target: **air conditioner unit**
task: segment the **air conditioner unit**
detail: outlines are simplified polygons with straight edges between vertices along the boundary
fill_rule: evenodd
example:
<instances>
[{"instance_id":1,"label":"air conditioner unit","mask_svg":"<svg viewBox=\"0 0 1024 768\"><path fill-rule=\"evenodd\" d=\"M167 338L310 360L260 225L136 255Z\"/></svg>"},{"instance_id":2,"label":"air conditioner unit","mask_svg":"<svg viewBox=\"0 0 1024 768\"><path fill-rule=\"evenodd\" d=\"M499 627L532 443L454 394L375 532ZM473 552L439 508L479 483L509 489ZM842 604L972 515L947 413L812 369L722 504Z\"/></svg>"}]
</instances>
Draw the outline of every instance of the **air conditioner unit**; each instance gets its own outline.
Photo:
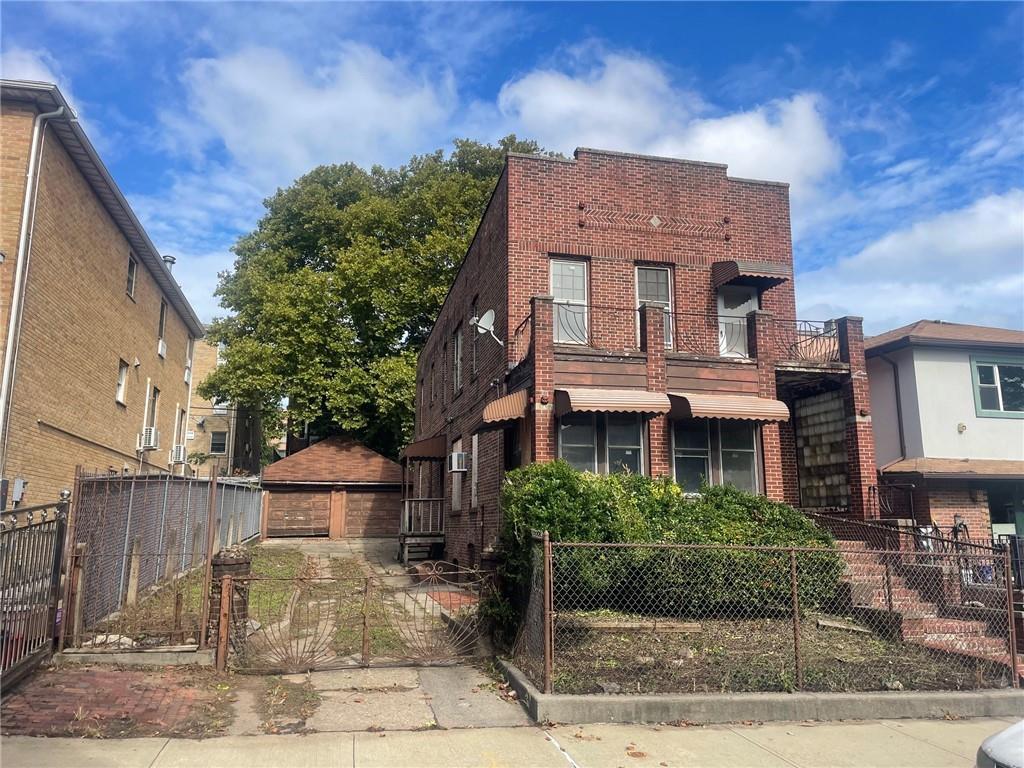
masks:
<instances>
[{"instance_id":1,"label":"air conditioner unit","mask_svg":"<svg viewBox=\"0 0 1024 768\"><path fill-rule=\"evenodd\" d=\"M171 464L185 464L187 460L186 447L185 445L174 445L171 454Z\"/></svg>"},{"instance_id":2,"label":"air conditioner unit","mask_svg":"<svg viewBox=\"0 0 1024 768\"><path fill-rule=\"evenodd\" d=\"M138 443L138 450L142 451L155 450L159 448L159 431L154 427L146 427L139 436Z\"/></svg>"},{"instance_id":3,"label":"air conditioner unit","mask_svg":"<svg viewBox=\"0 0 1024 768\"><path fill-rule=\"evenodd\" d=\"M467 453L463 452L452 452L448 458L448 468L450 473L463 473L467 472Z\"/></svg>"},{"instance_id":4,"label":"air conditioner unit","mask_svg":"<svg viewBox=\"0 0 1024 768\"><path fill-rule=\"evenodd\" d=\"M191 378L191 369L190 365L187 365L184 370L184 382L189 385Z\"/></svg>"},{"instance_id":5,"label":"air conditioner unit","mask_svg":"<svg viewBox=\"0 0 1024 768\"><path fill-rule=\"evenodd\" d=\"M166 357L167 348L166 341L162 338L158 340L158 355L162 358Z\"/></svg>"}]
</instances>

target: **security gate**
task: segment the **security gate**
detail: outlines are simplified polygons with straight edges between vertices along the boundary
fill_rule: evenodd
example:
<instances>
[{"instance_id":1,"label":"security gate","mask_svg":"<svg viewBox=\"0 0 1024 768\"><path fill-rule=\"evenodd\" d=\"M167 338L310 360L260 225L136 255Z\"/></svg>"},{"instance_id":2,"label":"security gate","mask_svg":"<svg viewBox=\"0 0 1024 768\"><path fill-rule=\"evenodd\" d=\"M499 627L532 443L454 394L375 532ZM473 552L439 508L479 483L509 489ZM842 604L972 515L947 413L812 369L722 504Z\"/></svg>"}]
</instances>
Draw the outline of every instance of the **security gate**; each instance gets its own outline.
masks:
<instances>
[{"instance_id":1,"label":"security gate","mask_svg":"<svg viewBox=\"0 0 1024 768\"><path fill-rule=\"evenodd\" d=\"M230 647L231 664L240 671L286 673L375 665L407 665L443 663L474 656L481 650L481 603L489 596L492 583L491 573L438 563L413 574L391 575L311 574L295 579L225 576L220 591L221 619L231 617L217 629L225 658Z\"/></svg>"}]
</instances>

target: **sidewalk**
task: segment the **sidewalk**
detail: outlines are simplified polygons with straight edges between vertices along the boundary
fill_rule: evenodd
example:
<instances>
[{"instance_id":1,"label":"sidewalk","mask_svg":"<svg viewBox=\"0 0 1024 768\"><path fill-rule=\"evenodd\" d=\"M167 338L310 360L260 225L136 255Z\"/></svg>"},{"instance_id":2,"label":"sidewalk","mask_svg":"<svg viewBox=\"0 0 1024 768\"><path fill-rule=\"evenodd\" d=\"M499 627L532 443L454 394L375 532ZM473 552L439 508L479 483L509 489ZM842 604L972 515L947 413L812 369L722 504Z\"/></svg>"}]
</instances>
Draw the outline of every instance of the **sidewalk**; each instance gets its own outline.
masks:
<instances>
[{"instance_id":1,"label":"sidewalk","mask_svg":"<svg viewBox=\"0 0 1024 768\"><path fill-rule=\"evenodd\" d=\"M770 725L695 727L608 725L569 726L546 729L532 727L370 732L324 732L300 736L234 736L201 740L150 738L115 740L9 737L0 740L0 761L5 768L175 768L194 765L204 768L327 768L383 766L394 768L477 768L598 768L622 766L723 766L745 768L861 766L875 768L969 768L981 740L1011 724L1011 718L952 721L882 721L847 723L787 723Z\"/></svg>"}]
</instances>

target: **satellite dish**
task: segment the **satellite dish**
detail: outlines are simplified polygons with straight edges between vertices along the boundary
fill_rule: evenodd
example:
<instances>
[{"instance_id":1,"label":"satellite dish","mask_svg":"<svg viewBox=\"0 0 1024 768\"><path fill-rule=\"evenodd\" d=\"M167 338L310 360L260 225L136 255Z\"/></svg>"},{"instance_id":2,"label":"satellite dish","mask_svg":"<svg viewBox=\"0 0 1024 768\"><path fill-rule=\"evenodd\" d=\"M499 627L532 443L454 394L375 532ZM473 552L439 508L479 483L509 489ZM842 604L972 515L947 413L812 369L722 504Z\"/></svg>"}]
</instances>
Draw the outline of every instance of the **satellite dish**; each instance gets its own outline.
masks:
<instances>
[{"instance_id":1,"label":"satellite dish","mask_svg":"<svg viewBox=\"0 0 1024 768\"><path fill-rule=\"evenodd\" d=\"M470 326L475 326L478 332L482 334L490 334L500 345L504 346L504 342L497 338L494 333L494 324L495 314L493 310L488 310L481 316L475 316L471 318L469 322Z\"/></svg>"}]
</instances>

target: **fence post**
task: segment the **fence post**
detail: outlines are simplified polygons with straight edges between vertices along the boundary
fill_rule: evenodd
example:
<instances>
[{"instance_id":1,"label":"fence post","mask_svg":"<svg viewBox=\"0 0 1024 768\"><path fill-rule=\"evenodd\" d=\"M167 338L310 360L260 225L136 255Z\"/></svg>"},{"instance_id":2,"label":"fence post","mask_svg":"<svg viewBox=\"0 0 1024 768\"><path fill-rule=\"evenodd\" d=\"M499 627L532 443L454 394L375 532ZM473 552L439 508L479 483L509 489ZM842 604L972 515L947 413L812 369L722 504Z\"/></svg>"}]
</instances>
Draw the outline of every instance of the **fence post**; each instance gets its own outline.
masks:
<instances>
[{"instance_id":1,"label":"fence post","mask_svg":"<svg viewBox=\"0 0 1024 768\"><path fill-rule=\"evenodd\" d=\"M179 590L175 595L173 622L172 645L184 642L184 635L182 629L183 595Z\"/></svg>"},{"instance_id":2,"label":"fence post","mask_svg":"<svg viewBox=\"0 0 1024 768\"><path fill-rule=\"evenodd\" d=\"M164 550L166 527L166 517L169 491L171 480L171 474L165 475L165 482L158 535L158 541L156 551L155 563L154 582L158 582L161 577L161 566L160 559Z\"/></svg>"},{"instance_id":3,"label":"fence post","mask_svg":"<svg viewBox=\"0 0 1024 768\"><path fill-rule=\"evenodd\" d=\"M795 683L797 689L803 689L803 675L800 638L800 614L796 549L789 549L790 563L791 589L791 603L793 630Z\"/></svg>"},{"instance_id":4,"label":"fence post","mask_svg":"<svg viewBox=\"0 0 1024 768\"><path fill-rule=\"evenodd\" d=\"M554 645L553 614L552 550L549 533L546 529L543 533L543 556L544 620L543 624L544 638L544 669L543 680L545 693L550 694L553 690L553 667Z\"/></svg>"},{"instance_id":5,"label":"fence post","mask_svg":"<svg viewBox=\"0 0 1024 768\"><path fill-rule=\"evenodd\" d=\"M132 550L130 560L130 568L127 588L126 601L126 605L131 606L136 604L138 596L140 574L141 556L141 540L138 536L133 539Z\"/></svg>"},{"instance_id":6,"label":"fence post","mask_svg":"<svg viewBox=\"0 0 1024 768\"><path fill-rule=\"evenodd\" d=\"M1014 688L1018 688L1020 684L1017 666L1017 645L1014 609L1013 586L1011 567L1011 552L1009 542L1004 545L1004 580L1006 587L1009 653L1011 672L1011 683Z\"/></svg>"},{"instance_id":7,"label":"fence post","mask_svg":"<svg viewBox=\"0 0 1024 768\"><path fill-rule=\"evenodd\" d=\"M370 578L367 577L364 582L364 590L362 612L362 639L361 662L364 666L368 666L370 662L369 612L370 595L371 587Z\"/></svg>"},{"instance_id":8,"label":"fence post","mask_svg":"<svg viewBox=\"0 0 1024 768\"><path fill-rule=\"evenodd\" d=\"M205 570L202 595L209 596L212 584L212 571L214 523L216 515L216 500L217 490L216 477L210 479L209 497L208 501L207 540L205 558ZM208 646L208 630L210 607L208 598L203 601L200 627L199 648L205 650Z\"/></svg>"},{"instance_id":9,"label":"fence post","mask_svg":"<svg viewBox=\"0 0 1024 768\"><path fill-rule=\"evenodd\" d=\"M130 536L136 479L134 474L131 479L125 527L124 546L123 544L121 575L118 590L118 605L122 605L124 600L124 594L125 582L128 565Z\"/></svg>"},{"instance_id":10,"label":"fence post","mask_svg":"<svg viewBox=\"0 0 1024 768\"><path fill-rule=\"evenodd\" d=\"M72 640L72 647L77 648L81 647L81 633L83 628L84 608L84 560L86 549L86 543L75 544L75 549L70 559L68 573L68 596L66 606L68 620L61 638L60 650L63 651L66 642L67 628L70 628Z\"/></svg>"},{"instance_id":11,"label":"fence post","mask_svg":"<svg viewBox=\"0 0 1024 768\"><path fill-rule=\"evenodd\" d=\"M228 652L231 606L233 595L233 578L230 574L222 577L221 583L220 604L216 653L216 668L218 672L225 672Z\"/></svg>"},{"instance_id":12,"label":"fence post","mask_svg":"<svg viewBox=\"0 0 1024 768\"><path fill-rule=\"evenodd\" d=\"M893 554L888 551L883 554L885 568L884 573L884 586L887 609L890 614L894 611L894 605L892 587L892 570L891 561Z\"/></svg>"}]
</instances>

